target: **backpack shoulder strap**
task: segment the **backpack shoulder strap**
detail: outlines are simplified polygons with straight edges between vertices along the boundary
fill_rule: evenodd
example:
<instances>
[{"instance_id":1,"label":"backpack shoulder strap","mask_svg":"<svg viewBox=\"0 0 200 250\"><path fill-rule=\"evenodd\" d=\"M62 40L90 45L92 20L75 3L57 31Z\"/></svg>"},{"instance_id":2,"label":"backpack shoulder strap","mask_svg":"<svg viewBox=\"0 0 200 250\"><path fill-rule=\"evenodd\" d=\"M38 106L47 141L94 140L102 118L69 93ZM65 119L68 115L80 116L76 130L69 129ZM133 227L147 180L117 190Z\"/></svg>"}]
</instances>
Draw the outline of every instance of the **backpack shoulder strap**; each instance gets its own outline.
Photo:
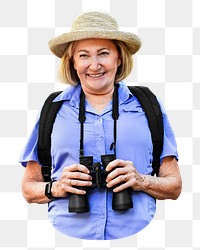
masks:
<instances>
[{"instance_id":1,"label":"backpack shoulder strap","mask_svg":"<svg viewBox=\"0 0 200 250\"><path fill-rule=\"evenodd\" d=\"M160 106L156 97L151 91L149 88L141 86L129 86L130 91L136 96L142 107L144 111L148 121L149 128L150 128L153 146L153 159L152 166L153 170L152 175L156 174L157 175L158 175L160 164L160 156L162 152L163 148L163 136L164 132L163 125L163 121L162 114Z\"/></svg>"},{"instance_id":2,"label":"backpack shoulder strap","mask_svg":"<svg viewBox=\"0 0 200 250\"><path fill-rule=\"evenodd\" d=\"M57 113L61 106L63 102L64 101L56 102L51 102L63 91L59 91L51 94L49 96L46 100L43 106L41 111L39 123L38 142L38 157L40 162L42 166L42 174L45 182L47 182L51 180L51 164L52 166L51 159L51 153L50 155L51 149L51 134L53 126Z\"/></svg>"}]
</instances>

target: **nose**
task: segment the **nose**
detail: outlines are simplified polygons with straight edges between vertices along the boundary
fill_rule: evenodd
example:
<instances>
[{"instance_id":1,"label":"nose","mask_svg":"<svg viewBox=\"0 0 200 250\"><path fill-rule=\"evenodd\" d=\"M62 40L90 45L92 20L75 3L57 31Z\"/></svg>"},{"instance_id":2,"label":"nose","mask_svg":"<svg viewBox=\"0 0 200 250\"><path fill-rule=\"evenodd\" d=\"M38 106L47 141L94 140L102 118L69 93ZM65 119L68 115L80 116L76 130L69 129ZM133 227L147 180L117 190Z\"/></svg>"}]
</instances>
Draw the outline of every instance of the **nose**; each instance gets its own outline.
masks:
<instances>
[{"instance_id":1,"label":"nose","mask_svg":"<svg viewBox=\"0 0 200 250\"><path fill-rule=\"evenodd\" d=\"M95 71L99 70L101 67L101 66L100 62L96 56L92 56L94 57L91 57L89 68L90 70Z\"/></svg>"}]
</instances>

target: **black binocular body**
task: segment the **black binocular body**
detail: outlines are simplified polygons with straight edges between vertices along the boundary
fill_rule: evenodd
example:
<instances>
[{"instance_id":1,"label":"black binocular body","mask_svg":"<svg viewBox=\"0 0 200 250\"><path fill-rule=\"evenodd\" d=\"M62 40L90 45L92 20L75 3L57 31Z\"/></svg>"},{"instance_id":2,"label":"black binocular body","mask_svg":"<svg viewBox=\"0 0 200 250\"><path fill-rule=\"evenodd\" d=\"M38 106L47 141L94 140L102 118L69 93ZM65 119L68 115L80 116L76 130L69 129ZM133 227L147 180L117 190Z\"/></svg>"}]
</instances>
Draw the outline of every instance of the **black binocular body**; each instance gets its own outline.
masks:
<instances>
[{"instance_id":1,"label":"black binocular body","mask_svg":"<svg viewBox=\"0 0 200 250\"><path fill-rule=\"evenodd\" d=\"M92 186L88 188L82 187L77 187L80 189L89 190L87 189L94 188L107 188L106 185L106 181L107 175L110 173L105 170L108 163L114 160L115 158L113 154L109 154L107 155L102 155L101 158L101 162L99 162L93 163L93 156L81 156L80 159L80 164L81 164L87 167L90 172L90 174L92 177ZM130 188L117 192L118 193L113 192L112 203L112 209L115 210L126 210L133 207L132 199L131 195ZM69 212L73 212L80 213L87 212L90 210L87 196L87 192L85 195L80 195L71 193L69 197Z\"/></svg>"}]
</instances>

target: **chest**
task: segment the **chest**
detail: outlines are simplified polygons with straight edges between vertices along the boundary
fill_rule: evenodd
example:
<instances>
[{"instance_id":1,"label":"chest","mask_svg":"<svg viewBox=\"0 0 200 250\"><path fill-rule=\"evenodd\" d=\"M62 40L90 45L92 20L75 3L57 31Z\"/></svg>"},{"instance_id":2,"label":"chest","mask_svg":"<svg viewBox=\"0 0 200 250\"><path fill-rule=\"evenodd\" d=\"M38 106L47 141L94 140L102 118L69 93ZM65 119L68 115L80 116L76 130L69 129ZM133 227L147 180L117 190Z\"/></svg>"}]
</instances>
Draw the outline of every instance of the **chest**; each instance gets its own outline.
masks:
<instances>
[{"instance_id":1,"label":"chest","mask_svg":"<svg viewBox=\"0 0 200 250\"><path fill-rule=\"evenodd\" d=\"M128 110L122 107L120 111L119 119L117 121L117 127L116 131L117 137L117 143L118 149L123 149L134 148L135 151L143 150L151 144L151 137L146 117L142 110ZM84 148L88 155L95 154L95 152L100 152L98 147L105 148L102 150L106 153L112 153L110 150L110 146L114 140L114 122L112 116L112 112L108 110L108 111L101 115L95 114L91 112L86 112L86 120L84 124ZM60 151L60 152L64 149L69 152L73 150L79 153L80 139L80 124L78 118L78 109L73 109L65 105L63 105L58 114L53 127L52 138L52 145L55 151ZM124 151L124 154L126 150L119 150L118 152Z\"/></svg>"}]
</instances>

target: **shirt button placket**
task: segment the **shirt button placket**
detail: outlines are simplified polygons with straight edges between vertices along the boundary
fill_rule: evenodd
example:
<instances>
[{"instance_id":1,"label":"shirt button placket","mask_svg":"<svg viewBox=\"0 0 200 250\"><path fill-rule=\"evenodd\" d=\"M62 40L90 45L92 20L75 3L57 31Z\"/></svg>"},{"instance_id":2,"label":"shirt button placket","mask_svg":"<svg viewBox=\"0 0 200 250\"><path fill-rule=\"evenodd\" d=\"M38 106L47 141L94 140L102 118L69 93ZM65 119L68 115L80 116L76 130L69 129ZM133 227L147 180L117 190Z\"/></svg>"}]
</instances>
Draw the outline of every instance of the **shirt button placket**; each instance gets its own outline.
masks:
<instances>
[{"instance_id":1,"label":"shirt button placket","mask_svg":"<svg viewBox=\"0 0 200 250\"><path fill-rule=\"evenodd\" d=\"M96 137L96 149L98 153L99 151L99 156L105 153L105 148L104 135L103 124L103 120L101 116L98 116L98 117L95 123Z\"/></svg>"},{"instance_id":2,"label":"shirt button placket","mask_svg":"<svg viewBox=\"0 0 200 250\"><path fill-rule=\"evenodd\" d=\"M98 239L104 240L102 239L104 239L106 220L106 215L105 217L106 209L106 191L102 189L98 191L99 197L99 198L101 201L101 207L97 208L98 210L98 214L97 231L96 231ZM96 142L96 152L98 152L98 157L105 154L105 146L103 122L103 119L101 115L98 115L96 120L95 123Z\"/></svg>"}]
</instances>

